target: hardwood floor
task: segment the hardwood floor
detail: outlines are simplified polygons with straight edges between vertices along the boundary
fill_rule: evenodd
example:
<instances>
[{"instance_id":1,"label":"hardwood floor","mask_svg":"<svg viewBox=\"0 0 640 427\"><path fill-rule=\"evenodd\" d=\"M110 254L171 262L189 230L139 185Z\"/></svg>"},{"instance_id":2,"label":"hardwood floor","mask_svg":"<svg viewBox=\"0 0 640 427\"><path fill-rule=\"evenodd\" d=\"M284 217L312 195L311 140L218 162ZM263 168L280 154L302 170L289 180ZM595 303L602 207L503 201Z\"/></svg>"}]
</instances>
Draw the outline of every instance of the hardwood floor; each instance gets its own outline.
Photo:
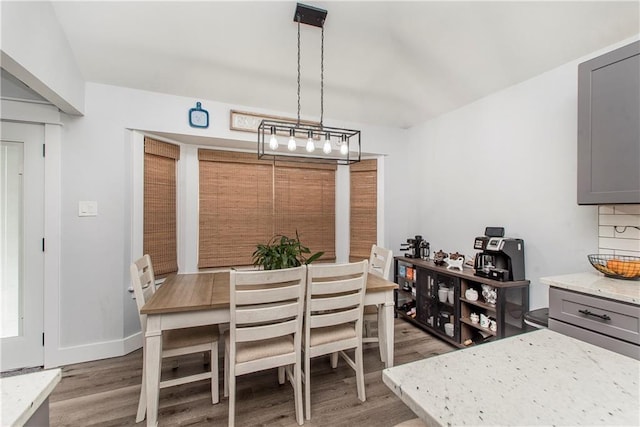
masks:
<instances>
[{"instance_id":1,"label":"hardwood floor","mask_svg":"<svg viewBox=\"0 0 640 427\"><path fill-rule=\"evenodd\" d=\"M138 350L122 357L71 365L63 368L62 379L50 397L50 421L52 426L134 426L141 381L142 351ZM304 422L306 426L391 426L416 416L382 382L381 372L384 366L380 361L377 344L366 344L364 353L365 365L366 402L360 402L357 397L354 371L341 359L337 369L331 369L328 358L322 357L312 360L312 419ZM237 381L236 426L297 426L293 402L293 390L289 383L279 386L276 370L239 377ZM164 389L160 392L159 426L185 426L226 425L228 421L228 400L222 397L223 359L221 351L220 364L220 403L211 406L210 384L205 381ZM398 365L452 351L453 347L401 320L395 319L395 364ZM181 357L179 368L174 371L169 360L163 364L162 376L182 375L203 368L203 356Z\"/></svg>"}]
</instances>

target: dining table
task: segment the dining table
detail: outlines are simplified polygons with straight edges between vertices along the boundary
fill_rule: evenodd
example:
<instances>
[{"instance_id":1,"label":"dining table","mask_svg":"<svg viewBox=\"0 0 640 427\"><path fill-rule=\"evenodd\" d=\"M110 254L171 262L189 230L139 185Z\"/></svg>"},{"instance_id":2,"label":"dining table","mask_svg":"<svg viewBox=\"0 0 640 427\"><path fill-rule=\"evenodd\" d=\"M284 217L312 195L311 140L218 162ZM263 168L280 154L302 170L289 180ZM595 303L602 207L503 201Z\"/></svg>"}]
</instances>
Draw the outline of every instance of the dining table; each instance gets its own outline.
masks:
<instances>
[{"instance_id":1,"label":"dining table","mask_svg":"<svg viewBox=\"0 0 640 427\"><path fill-rule=\"evenodd\" d=\"M230 322L230 291L229 287L230 275L229 271L220 271L192 274L171 274L139 311L147 316L144 354L146 393L146 417L148 426L157 426L162 352L162 332L167 330L215 324L222 324ZM392 367L394 358L394 291L399 285L375 274L368 273L364 304L378 306L378 328L380 357L386 368Z\"/></svg>"}]
</instances>

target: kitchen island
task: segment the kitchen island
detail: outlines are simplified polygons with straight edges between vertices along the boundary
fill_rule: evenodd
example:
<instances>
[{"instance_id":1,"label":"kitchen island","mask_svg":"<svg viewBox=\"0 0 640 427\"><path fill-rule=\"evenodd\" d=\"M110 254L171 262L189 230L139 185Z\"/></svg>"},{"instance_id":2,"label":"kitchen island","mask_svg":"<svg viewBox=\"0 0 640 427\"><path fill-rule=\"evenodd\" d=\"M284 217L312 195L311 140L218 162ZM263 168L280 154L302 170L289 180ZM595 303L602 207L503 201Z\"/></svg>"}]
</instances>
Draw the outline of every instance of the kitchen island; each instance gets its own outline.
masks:
<instances>
[{"instance_id":1,"label":"kitchen island","mask_svg":"<svg viewBox=\"0 0 640 427\"><path fill-rule=\"evenodd\" d=\"M1 399L0 426L36 426L40 427L49 425L49 396L61 379L61 369L46 370L8 377L0 379Z\"/></svg>"},{"instance_id":2,"label":"kitchen island","mask_svg":"<svg viewBox=\"0 0 640 427\"><path fill-rule=\"evenodd\" d=\"M383 381L426 423L433 426L464 425L640 425L640 362L633 359L547 329L543 329L383 370Z\"/></svg>"}]
</instances>

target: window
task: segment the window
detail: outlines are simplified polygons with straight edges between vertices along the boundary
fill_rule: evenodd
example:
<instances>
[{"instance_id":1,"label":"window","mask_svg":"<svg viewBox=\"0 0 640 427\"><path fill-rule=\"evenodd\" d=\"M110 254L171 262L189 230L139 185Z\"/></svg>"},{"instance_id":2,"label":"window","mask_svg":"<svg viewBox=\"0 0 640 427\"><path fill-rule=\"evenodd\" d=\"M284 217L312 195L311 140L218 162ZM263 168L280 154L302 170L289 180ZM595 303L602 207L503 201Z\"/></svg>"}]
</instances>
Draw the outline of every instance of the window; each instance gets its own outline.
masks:
<instances>
[{"instance_id":1,"label":"window","mask_svg":"<svg viewBox=\"0 0 640 427\"><path fill-rule=\"evenodd\" d=\"M336 166L315 163L275 162L275 233L294 238L297 232L303 245L309 248L312 254L323 250L323 255L320 259L326 261L335 261L335 184Z\"/></svg>"},{"instance_id":2,"label":"window","mask_svg":"<svg viewBox=\"0 0 640 427\"><path fill-rule=\"evenodd\" d=\"M253 154L203 149L198 150L200 193L199 222L199 251L198 268L205 268L251 265L253 253L258 243L267 243L276 233L294 237L297 231L303 245L309 247L312 252L324 251L323 260L335 260L335 165L261 161Z\"/></svg>"},{"instance_id":3,"label":"window","mask_svg":"<svg viewBox=\"0 0 640 427\"><path fill-rule=\"evenodd\" d=\"M177 257L176 202L176 168L180 155L180 146L145 137L144 144L144 217L143 248L144 254L149 254L152 260L156 277L163 277L170 273L178 272Z\"/></svg>"},{"instance_id":4,"label":"window","mask_svg":"<svg viewBox=\"0 0 640 427\"><path fill-rule=\"evenodd\" d=\"M350 165L350 260L354 261L368 258L370 254L372 245L377 243L377 159L366 160Z\"/></svg>"}]
</instances>

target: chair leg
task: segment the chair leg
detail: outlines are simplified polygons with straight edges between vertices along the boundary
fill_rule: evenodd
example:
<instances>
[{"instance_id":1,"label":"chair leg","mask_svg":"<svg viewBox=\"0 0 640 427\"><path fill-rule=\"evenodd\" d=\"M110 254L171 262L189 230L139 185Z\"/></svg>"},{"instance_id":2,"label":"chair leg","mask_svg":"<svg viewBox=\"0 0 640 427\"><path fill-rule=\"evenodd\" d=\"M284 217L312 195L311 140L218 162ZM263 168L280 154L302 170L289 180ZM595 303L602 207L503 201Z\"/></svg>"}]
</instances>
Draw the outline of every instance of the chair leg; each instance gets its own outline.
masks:
<instances>
[{"instance_id":1,"label":"chair leg","mask_svg":"<svg viewBox=\"0 0 640 427\"><path fill-rule=\"evenodd\" d=\"M236 387L236 383L235 370L231 369L232 372L229 373L228 383L229 391L229 403L228 426L230 427L234 427L235 423L235 407Z\"/></svg>"},{"instance_id":2,"label":"chair leg","mask_svg":"<svg viewBox=\"0 0 640 427\"><path fill-rule=\"evenodd\" d=\"M141 389L139 399L139 401L136 418L136 424L144 420L146 412L146 372L145 365L144 350L143 352L143 365L142 374Z\"/></svg>"},{"instance_id":3,"label":"chair leg","mask_svg":"<svg viewBox=\"0 0 640 427\"><path fill-rule=\"evenodd\" d=\"M339 352L333 352L335 353L331 353L330 358L331 367L334 369L337 368Z\"/></svg>"},{"instance_id":4,"label":"chair leg","mask_svg":"<svg viewBox=\"0 0 640 427\"><path fill-rule=\"evenodd\" d=\"M305 389L304 393L305 405L305 415L307 420L311 420L311 414L310 391L310 357L305 353L304 379L305 377L304 385Z\"/></svg>"},{"instance_id":5,"label":"chair leg","mask_svg":"<svg viewBox=\"0 0 640 427\"><path fill-rule=\"evenodd\" d=\"M212 348L210 352L210 363L209 363L211 371L211 386L212 400L212 404L216 404L219 403L219 384L218 361L218 341L212 342Z\"/></svg>"},{"instance_id":6,"label":"chair leg","mask_svg":"<svg viewBox=\"0 0 640 427\"><path fill-rule=\"evenodd\" d=\"M278 383L281 385L285 383L285 367L283 366L279 367L278 368Z\"/></svg>"},{"instance_id":7,"label":"chair leg","mask_svg":"<svg viewBox=\"0 0 640 427\"><path fill-rule=\"evenodd\" d=\"M355 361L357 389L358 396L359 400L363 402L366 401L365 388L363 366L363 360L362 345L355 348Z\"/></svg>"},{"instance_id":8,"label":"chair leg","mask_svg":"<svg viewBox=\"0 0 640 427\"><path fill-rule=\"evenodd\" d=\"M224 381L223 393L224 397L228 397L229 395L229 362L230 364L229 358L229 354L227 350L225 344L224 368L224 374L223 383Z\"/></svg>"},{"instance_id":9,"label":"chair leg","mask_svg":"<svg viewBox=\"0 0 640 427\"><path fill-rule=\"evenodd\" d=\"M300 358L299 358L293 368L294 372L294 379L295 383L294 388L294 393L296 416L296 420L299 426L304 425L304 418L302 398L302 391L301 368L301 362Z\"/></svg>"}]
</instances>

